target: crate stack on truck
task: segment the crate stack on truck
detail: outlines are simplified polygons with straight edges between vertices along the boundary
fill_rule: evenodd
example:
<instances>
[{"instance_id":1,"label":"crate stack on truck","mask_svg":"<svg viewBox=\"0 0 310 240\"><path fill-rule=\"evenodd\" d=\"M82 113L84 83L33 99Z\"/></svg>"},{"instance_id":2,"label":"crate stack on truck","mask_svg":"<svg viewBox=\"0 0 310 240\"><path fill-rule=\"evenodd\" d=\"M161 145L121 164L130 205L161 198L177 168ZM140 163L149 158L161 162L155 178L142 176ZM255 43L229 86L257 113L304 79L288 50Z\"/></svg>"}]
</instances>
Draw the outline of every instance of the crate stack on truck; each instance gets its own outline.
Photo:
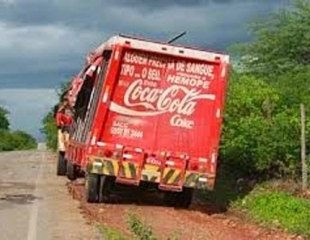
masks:
<instances>
[{"instance_id":1,"label":"crate stack on truck","mask_svg":"<svg viewBox=\"0 0 310 240\"><path fill-rule=\"evenodd\" d=\"M188 208L195 188L213 189L216 175L218 152L229 63L229 55L187 47L119 35L109 39L88 55L86 62L81 71L72 81L66 96L73 110L73 122L70 128L70 137L65 149L59 149L58 175L67 175L72 181L82 174L85 178L86 199L90 202L98 202L107 201L114 188L119 185L153 187L164 193L165 204Z\"/></svg>"}]
</instances>

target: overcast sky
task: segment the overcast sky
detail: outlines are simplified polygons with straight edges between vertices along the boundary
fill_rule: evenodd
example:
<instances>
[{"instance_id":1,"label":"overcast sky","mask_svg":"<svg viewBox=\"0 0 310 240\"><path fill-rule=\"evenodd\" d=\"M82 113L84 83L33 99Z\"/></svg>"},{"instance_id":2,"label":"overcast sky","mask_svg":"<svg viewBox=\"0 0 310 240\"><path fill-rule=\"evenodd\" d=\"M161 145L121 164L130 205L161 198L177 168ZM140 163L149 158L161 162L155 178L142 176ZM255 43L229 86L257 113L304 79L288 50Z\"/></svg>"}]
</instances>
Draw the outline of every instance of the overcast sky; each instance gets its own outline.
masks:
<instances>
[{"instance_id":1,"label":"overcast sky","mask_svg":"<svg viewBox=\"0 0 310 240\"><path fill-rule=\"evenodd\" d=\"M160 40L166 40L183 31L188 31L187 35L179 41L180 43L219 50L226 50L228 46L235 43L247 41L251 38L246 28L252 19L261 18L276 10L287 6L291 0L133 0L116 0L110 1L94 0L0 0L0 89L21 89L17 91L13 91L4 97L9 99L4 100L3 91L0 91L0 105L7 105L9 101L12 114L12 127L25 129L32 133L39 134L34 130L39 128L40 117L44 114L44 109L52 105L51 100L55 98L55 91L50 91L78 71L84 59L85 54L113 34L121 33L132 34ZM20 107L31 110L36 107L38 111L42 111L39 116L23 115L25 111L17 112ZM32 106L28 94L37 94L36 100L43 104ZM27 118L25 122L18 121L14 118ZM20 105L20 98L25 98L24 106ZM31 91L27 89L41 89L36 91ZM19 103L13 100L19 98Z\"/></svg>"}]
</instances>

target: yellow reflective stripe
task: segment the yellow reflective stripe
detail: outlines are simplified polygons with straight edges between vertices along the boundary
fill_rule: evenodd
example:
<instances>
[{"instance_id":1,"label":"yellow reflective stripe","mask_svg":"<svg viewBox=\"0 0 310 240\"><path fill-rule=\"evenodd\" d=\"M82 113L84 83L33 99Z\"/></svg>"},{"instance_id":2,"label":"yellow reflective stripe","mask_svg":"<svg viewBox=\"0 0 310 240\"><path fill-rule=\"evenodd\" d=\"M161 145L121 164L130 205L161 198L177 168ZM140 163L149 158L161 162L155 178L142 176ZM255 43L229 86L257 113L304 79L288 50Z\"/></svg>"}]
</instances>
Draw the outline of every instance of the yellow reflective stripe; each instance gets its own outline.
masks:
<instances>
[{"instance_id":1,"label":"yellow reflective stripe","mask_svg":"<svg viewBox=\"0 0 310 240\"><path fill-rule=\"evenodd\" d=\"M171 177L168 179L167 184L177 184L177 180L180 176L181 172L182 171L178 169L174 169L174 171Z\"/></svg>"},{"instance_id":2,"label":"yellow reflective stripe","mask_svg":"<svg viewBox=\"0 0 310 240\"><path fill-rule=\"evenodd\" d=\"M163 174L162 182L165 184L167 184L169 180L174 173L174 169L170 168L165 168Z\"/></svg>"},{"instance_id":3,"label":"yellow reflective stripe","mask_svg":"<svg viewBox=\"0 0 310 240\"><path fill-rule=\"evenodd\" d=\"M109 162L113 163L112 164L113 168L113 176L117 176L119 170L119 166L118 161L114 160Z\"/></svg>"},{"instance_id":4,"label":"yellow reflective stripe","mask_svg":"<svg viewBox=\"0 0 310 240\"><path fill-rule=\"evenodd\" d=\"M125 164L123 161L124 173L126 178L131 178L131 174L130 170L129 163L125 162Z\"/></svg>"},{"instance_id":5,"label":"yellow reflective stripe","mask_svg":"<svg viewBox=\"0 0 310 240\"><path fill-rule=\"evenodd\" d=\"M119 177L130 178L136 178L137 172L137 165L133 163L129 162L123 162L122 165L122 170L123 170L120 175L122 175Z\"/></svg>"}]
</instances>

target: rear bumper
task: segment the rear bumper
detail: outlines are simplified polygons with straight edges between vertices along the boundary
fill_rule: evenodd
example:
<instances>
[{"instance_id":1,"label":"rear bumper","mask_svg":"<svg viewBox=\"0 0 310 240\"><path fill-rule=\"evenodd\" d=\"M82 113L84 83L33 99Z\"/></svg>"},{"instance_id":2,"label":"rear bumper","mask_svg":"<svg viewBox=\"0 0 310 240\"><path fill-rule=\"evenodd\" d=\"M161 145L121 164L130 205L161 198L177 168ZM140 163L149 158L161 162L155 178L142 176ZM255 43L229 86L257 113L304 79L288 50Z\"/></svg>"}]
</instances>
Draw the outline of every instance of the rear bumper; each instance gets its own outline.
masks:
<instances>
[{"instance_id":1,"label":"rear bumper","mask_svg":"<svg viewBox=\"0 0 310 240\"><path fill-rule=\"evenodd\" d=\"M139 170L137 165L131 164L124 164L120 167L119 161L111 158L99 157L90 157L86 168L87 172L102 175L115 176L117 180L118 178L120 183L130 184L135 185L139 185L140 181L149 182L159 184L159 188L163 190L178 191L177 189L181 187L186 187L190 188L203 189L213 190L215 181L215 176L207 173L202 173L191 171L186 171L182 174L180 170L176 169L171 169L167 168L161 169L159 166L147 164L144 164L143 169Z\"/></svg>"}]
</instances>

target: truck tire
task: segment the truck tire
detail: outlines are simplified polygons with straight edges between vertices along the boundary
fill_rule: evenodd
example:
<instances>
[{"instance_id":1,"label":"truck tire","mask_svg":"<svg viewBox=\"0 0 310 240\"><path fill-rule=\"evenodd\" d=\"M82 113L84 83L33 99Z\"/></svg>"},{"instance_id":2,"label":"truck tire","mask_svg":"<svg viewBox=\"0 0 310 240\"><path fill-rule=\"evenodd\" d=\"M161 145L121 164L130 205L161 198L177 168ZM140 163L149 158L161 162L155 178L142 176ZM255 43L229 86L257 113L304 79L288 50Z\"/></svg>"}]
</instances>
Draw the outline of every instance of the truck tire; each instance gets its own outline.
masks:
<instances>
[{"instance_id":1,"label":"truck tire","mask_svg":"<svg viewBox=\"0 0 310 240\"><path fill-rule=\"evenodd\" d=\"M181 192L165 192L164 198L164 202L166 206L174 207L179 208L185 208L185 209L189 207L192 201L193 194L193 190L195 189L189 188L183 188L183 191Z\"/></svg>"},{"instance_id":2,"label":"truck tire","mask_svg":"<svg viewBox=\"0 0 310 240\"><path fill-rule=\"evenodd\" d=\"M64 176L66 175L67 165L67 160L65 158L65 152L63 152L59 151L58 153L57 170L57 175L60 176Z\"/></svg>"},{"instance_id":3,"label":"truck tire","mask_svg":"<svg viewBox=\"0 0 310 240\"><path fill-rule=\"evenodd\" d=\"M166 206L173 207L176 205L178 193L176 192L165 192L164 195L164 203Z\"/></svg>"},{"instance_id":4,"label":"truck tire","mask_svg":"<svg viewBox=\"0 0 310 240\"><path fill-rule=\"evenodd\" d=\"M115 178L111 176L107 176L104 175L100 176L100 180L99 197L99 202L109 202L109 199L111 191L115 181Z\"/></svg>"},{"instance_id":5,"label":"truck tire","mask_svg":"<svg viewBox=\"0 0 310 240\"><path fill-rule=\"evenodd\" d=\"M99 197L100 181L100 175L89 173L87 173L86 176L85 182L86 198L87 202L91 203L95 203L99 201Z\"/></svg>"},{"instance_id":6,"label":"truck tire","mask_svg":"<svg viewBox=\"0 0 310 240\"><path fill-rule=\"evenodd\" d=\"M193 188L186 188L184 187L182 192L178 193L176 204L176 207L188 209L192 201L194 190Z\"/></svg>"},{"instance_id":7,"label":"truck tire","mask_svg":"<svg viewBox=\"0 0 310 240\"><path fill-rule=\"evenodd\" d=\"M77 170L75 165L72 161L68 160L67 161L67 166L66 170L67 168L66 174L68 179L72 181L75 181L73 180L77 179Z\"/></svg>"}]
</instances>

